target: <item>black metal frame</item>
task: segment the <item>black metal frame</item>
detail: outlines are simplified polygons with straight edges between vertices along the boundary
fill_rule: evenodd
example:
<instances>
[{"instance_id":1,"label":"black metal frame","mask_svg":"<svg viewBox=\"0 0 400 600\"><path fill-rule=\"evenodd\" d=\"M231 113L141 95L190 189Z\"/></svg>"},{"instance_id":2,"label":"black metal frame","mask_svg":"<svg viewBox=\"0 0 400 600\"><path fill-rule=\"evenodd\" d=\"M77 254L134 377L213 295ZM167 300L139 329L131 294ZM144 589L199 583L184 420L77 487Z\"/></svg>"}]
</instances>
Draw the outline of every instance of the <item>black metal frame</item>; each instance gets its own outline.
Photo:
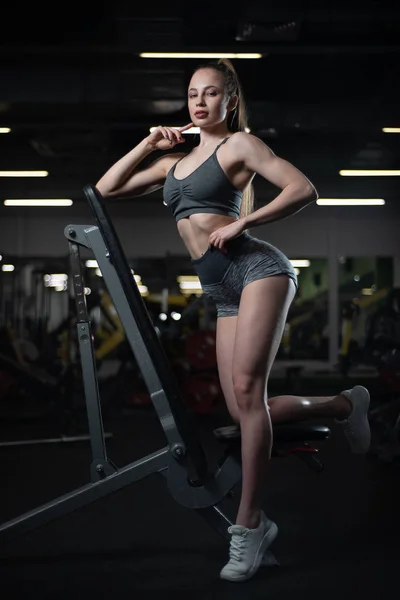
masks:
<instances>
[{"instance_id":1,"label":"black metal frame","mask_svg":"<svg viewBox=\"0 0 400 600\"><path fill-rule=\"evenodd\" d=\"M154 473L160 473L165 477L169 492L179 504L195 510L224 538L229 539L227 528L232 522L218 507L219 503L230 494L241 479L240 453L237 444L228 445L218 466L211 472L197 432L194 417L183 400L172 370L136 284L101 195L93 185L87 185L83 190L98 225L68 225L63 232L69 243L72 279L78 316L77 327L92 454L90 483L5 523L0 526L0 535L3 542L32 530ZM122 468L118 468L107 456L91 327L88 315L81 267L80 246L92 251L125 331L127 338L144 379L156 412L167 439L167 446ZM297 447L307 439L327 439L319 430L302 424L296 437L296 425L290 427L287 438L291 441L297 440ZM272 554L268 553L263 564L277 564Z\"/></svg>"}]
</instances>

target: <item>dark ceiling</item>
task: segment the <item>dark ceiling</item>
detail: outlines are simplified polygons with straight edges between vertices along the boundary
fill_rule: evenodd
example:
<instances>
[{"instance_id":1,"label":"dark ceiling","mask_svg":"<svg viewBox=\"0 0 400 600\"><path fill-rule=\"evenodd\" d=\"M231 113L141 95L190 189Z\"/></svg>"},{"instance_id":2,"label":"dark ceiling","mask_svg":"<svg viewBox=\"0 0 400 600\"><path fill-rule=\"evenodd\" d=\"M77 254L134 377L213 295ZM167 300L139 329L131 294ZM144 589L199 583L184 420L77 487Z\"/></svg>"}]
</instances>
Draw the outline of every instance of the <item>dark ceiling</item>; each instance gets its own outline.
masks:
<instances>
[{"instance_id":1,"label":"dark ceiling","mask_svg":"<svg viewBox=\"0 0 400 600\"><path fill-rule=\"evenodd\" d=\"M47 169L51 175L45 179L1 179L0 189L2 197L72 197L76 201L82 200L81 189L88 182L94 183L111 164L148 134L148 127L159 124L178 125L187 123L186 88L193 67L203 61L147 59L138 57L140 51L256 51L265 54L261 60L234 60L243 85L250 114L250 126L276 153L293 162L315 183L321 196L379 195L395 207L399 178L342 178L337 174L340 168L400 168L399 136L380 132L383 126L400 126L400 3L368 0L359 3L275 2L248 0L225 2L205 0L185 2L116 2L111 3L70 2L47 9L35 2L23 9L16 3L5 8L0 46L0 126L12 127L12 134L0 136L1 169ZM269 184L256 180L256 189L268 197ZM197 141L191 137L188 147Z\"/></svg>"}]
</instances>

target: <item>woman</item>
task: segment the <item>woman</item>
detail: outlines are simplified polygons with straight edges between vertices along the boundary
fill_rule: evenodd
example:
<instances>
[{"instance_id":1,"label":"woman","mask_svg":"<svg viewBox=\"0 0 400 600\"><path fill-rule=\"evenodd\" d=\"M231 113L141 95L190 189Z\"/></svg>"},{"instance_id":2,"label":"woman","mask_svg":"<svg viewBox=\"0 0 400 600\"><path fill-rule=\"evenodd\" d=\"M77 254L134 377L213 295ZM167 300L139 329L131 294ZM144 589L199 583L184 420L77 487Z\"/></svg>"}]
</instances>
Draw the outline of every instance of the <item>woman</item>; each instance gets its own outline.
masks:
<instances>
[{"instance_id":1,"label":"woman","mask_svg":"<svg viewBox=\"0 0 400 600\"><path fill-rule=\"evenodd\" d=\"M277 536L277 527L262 511L262 496L272 445L272 423L316 417L333 417L341 421L353 452L366 453L371 438L368 423L369 392L358 385L334 397L308 398L289 396L266 399L267 380L280 343L289 308L297 290L297 278L291 263L281 251L267 243L249 235L248 229L292 215L317 199L317 193L311 182L290 163L277 156L257 137L245 132L245 107L240 84L231 61L221 60L196 69L191 78L188 94L189 124L178 129L160 126L110 168L95 185L104 198L140 196L164 187L164 199L176 219L178 231L190 255L204 292L210 295L217 305L217 359L220 381L230 414L241 430L242 456L242 494L235 525L231 527L230 560L220 573L221 578L237 581L248 579L258 570L263 553ZM180 152L165 154L143 169L135 169L152 151L173 149L184 141L182 133L194 124L200 128L200 143L188 154ZM283 190L272 202L254 211L252 205L252 181L256 173Z\"/></svg>"}]
</instances>

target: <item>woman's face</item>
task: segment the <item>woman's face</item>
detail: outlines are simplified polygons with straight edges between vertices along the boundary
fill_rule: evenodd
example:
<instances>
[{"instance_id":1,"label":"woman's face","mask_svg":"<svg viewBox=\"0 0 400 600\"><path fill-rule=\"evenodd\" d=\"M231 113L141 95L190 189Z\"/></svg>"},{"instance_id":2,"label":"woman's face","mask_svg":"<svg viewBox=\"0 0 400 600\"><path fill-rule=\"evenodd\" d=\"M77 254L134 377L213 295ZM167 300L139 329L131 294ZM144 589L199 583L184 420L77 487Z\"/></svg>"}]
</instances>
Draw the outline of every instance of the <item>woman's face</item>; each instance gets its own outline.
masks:
<instances>
[{"instance_id":1,"label":"woman's face","mask_svg":"<svg viewBox=\"0 0 400 600\"><path fill-rule=\"evenodd\" d=\"M192 77L189 85L188 96L188 106L191 120L195 126L204 128L218 124L224 121L227 116L229 100L225 92L225 82L223 74L212 68L204 68L195 72Z\"/></svg>"}]
</instances>

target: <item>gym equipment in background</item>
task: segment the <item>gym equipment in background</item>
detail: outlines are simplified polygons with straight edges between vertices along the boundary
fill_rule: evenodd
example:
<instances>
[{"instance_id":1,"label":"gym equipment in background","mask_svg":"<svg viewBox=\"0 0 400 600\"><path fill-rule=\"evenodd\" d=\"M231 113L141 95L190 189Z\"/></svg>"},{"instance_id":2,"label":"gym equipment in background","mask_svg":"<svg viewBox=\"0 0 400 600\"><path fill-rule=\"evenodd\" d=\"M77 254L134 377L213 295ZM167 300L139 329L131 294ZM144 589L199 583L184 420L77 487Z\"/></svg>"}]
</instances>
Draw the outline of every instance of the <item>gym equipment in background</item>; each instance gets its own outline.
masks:
<instances>
[{"instance_id":1,"label":"gym equipment in background","mask_svg":"<svg viewBox=\"0 0 400 600\"><path fill-rule=\"evenodd\" d=\"M226 449L216 468L210 464L199 437L193 413L183 400L166 355L149 316L100 193L94 186L86 185L84 192L98 225L67 225L64 233L69 242L72 275L77 313L77 329L90 435L92 459L90 467L91 481L87 484L0 525L0 534L3 542L23 534L155 473L162 474L172 497L181 505L195 511L227 540L231 539L227 529L233 522L223 513L219 505L226 498L230 497L241 480L241 466L237 440L225 439ZM146 384L157 416L167 439L167 446L119 469L108 457L105 443L91 326L88 316L81 266L80 247L90 249L94 254ZM312 440L323 441L330 437L330 428L301 423L274 427L274 436L282 443L297 447ZM275 558L269 550L264 557L264 565L278 564Z\"/></svg>"}]
</instances>

